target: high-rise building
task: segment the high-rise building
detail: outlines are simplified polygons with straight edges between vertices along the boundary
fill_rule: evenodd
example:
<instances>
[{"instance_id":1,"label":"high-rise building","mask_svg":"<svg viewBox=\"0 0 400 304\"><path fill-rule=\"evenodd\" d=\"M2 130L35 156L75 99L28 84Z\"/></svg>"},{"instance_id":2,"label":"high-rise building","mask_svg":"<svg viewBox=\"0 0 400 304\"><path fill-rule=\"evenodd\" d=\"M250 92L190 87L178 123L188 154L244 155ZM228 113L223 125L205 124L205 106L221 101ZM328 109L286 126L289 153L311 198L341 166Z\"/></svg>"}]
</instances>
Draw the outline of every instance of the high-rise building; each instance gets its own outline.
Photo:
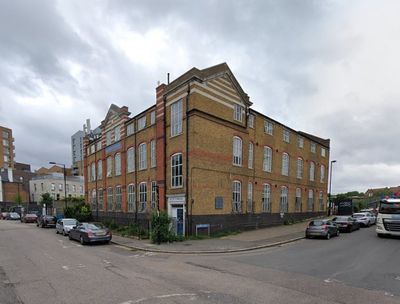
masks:
<instances>
[{"instance_id":1,"label":"high-rise building","mask_svg":"<svg viewBox=\"0 0 400 304\"><path fill-rule=\"evenodd\" d=\"M74 170L74 174L79 175L83 175L83 138L85 134L81 129L80 131L75 132L75 134L71 136L71 142L72 162L72 167L76 168L78 169Z\"/></svg>"},{"instance_id":2,"label":"high-rise building","mask_svg":"<svg viewBox=\"0 0 400 304\"><path fill-rule=\"evenodd\" d=\"M127 106L118 107L112 103L100 127L101 133L96 136L84 136L84 157L85 197L100 218L128 223L148 219L155 210L165 210L172 219L174 232L179 235L195 233L197 227L209 227L211 231L257 228L326 214L327 200L327 182L330 147L330 141L289 127L253 109L249 96L245 93L226 63L203 69L193 68L170 83L157 86L155 104L132 117Z\"/></svg>"},{"instance_id":3,"label":"high-rise building","mask_svg":"<svg viewBox=\"0 0 400 304\"><path fill-rule=\"evenodd\" d=\"M12 130L8 128L0 126L0 134L1 138L0 147L0 168L14 168L14 160L15 156L14 151L14 139L12 136Z\"/></svg>"}]
</instances>

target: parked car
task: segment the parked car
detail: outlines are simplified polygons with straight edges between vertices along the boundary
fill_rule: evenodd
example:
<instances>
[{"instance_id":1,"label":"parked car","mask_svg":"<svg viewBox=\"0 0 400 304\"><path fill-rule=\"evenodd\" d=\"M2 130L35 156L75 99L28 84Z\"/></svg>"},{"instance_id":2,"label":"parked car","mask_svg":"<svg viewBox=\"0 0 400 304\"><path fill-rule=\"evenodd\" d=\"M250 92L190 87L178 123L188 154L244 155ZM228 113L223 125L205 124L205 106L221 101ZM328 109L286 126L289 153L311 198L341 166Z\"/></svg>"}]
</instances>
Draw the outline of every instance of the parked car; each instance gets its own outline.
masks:
<instances>
[{"instance_id":1,"label":"parked car","mask_svg":"<svg viewBox=\"0 0 400 304\"><path fill-rule=\"evenodd\" d=\"M104 242L109 243L112 238L112 234L110 230L103 225L98 223L80 223L69 231L69 240L78 240L82 244L97 242Z\"/></svg>"},{"instance_id":2,"label":"parked car","mask_svg":"<svg viewBox=\"0 0 400 304\"><path fill-rule=\"evenodd\" d=\"M352 217L362 226L364 227L368 227L376 223L376 219L371 213L367 212L362 212L364 213L354 213Z\"/></svg>"},{"instance_id":3,"label":"parked car","mask_svg":"<svg viewBox=\"0 0 400 304\"><path fill-rule=\"evenodd\" d=\"M56 232L57 234L60 233L64 235L64 236L69 234L69 232L73 227L78 225L79 224L77 220L72 218L63 218L65 219L61 219L57 220L56 227Z\"/></svg>"},{"instance_id":4,"label":"parked car","mask_svg":"<svg viewBox=\"0 0 400 304\"><path fill-rule=\"evenodd\" d=\"M8 214L8 212L1 212L0 215L0 219L6 220L5 219L7 218Z\"/></svg>"},{"instance_id":5,"label":"parked car","mask_svg":"<svg viewBox=\"0 0 400 304\"><path fill-rule=\"evenodd\" d=\"M36 214L26 213L28 214L23 215L21 219L21 222L26 223L33 223L37 222L37 218L38 218Z\"/></svg>"},{"instance_id":6,"label":"parked car","mask_svg":"<svg viewBox=\"0 0 400 304\"><path fill-rule=\"evenodd\" d=\"M56 217L48 215L43 215L39 217L38 217L36 226L43 228L48 227L55 227L56 225L56 221L57 221Z\"/></svg>"},{"instance_id":7,"label":"parked car","mask_svg":"<svg viewBox=\"0 0 400 304\"><path fill-rule=\"evenodd\" d=\"M360 228L360 224L353 218L350 216L338 216L332 219L332 220L338 227L340 231L353 232L351 231L357 230Z\"/></svg>"},{"instance_id":8,"label":"parked car","mask_svg":"<svg viewBox=\"0 0 400 304\"><path fill-rule=\"evenodd\" d=\"M306 238L317 237L323 237L329 240L331 236L339 236L340 233L338 228L335 223L328 219L322 219L320 220L314 220L310 222L306 229Z\"/></svg>"},{"instance_id":9,"label":"parked car","mask_svg":"<svg viewBox=\"0 0 400 304\"><path fill-rule=\"evenodd\" d=\"M14 212L10 212L10 214L9 212L6 219L9 220L20 220L20 215L18 213Z\"/></svg>"}]
</instances>

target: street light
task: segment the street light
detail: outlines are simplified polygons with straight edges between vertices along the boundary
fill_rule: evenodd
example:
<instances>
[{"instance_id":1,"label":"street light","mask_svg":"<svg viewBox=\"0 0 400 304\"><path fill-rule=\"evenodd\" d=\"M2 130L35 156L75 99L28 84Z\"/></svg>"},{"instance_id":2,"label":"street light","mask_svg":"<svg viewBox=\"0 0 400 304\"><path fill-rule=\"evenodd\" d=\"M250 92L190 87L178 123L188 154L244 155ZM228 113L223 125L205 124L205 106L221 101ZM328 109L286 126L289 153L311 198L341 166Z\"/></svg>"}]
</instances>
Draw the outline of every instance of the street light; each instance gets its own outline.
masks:
<instances>
[{"instance_id":1,"label":"street light","mask_svg":"<svg viewBox=\"0 0 400 304\"><path fill-rule=\"evenodd\" d=\"M67 208L67 201L66 184L66 169L65 164L58 163L54 162L49 162L49 164L51 164L63 166L64 183L64 191L65 195L64 198L65 204L65 208Z\"/></svg>"},{"instance_id":2,"label":"street light","mask_svg":"<svg viewBox=\"0 0 400 304\"><path fill-rule=\"evenodd\" d=\"M330 170L329 187L329 205L328 216L330 216L332 212L331 194L332 175L332 169L333 163L336 163L336 160L331 160L330 165Z\"/></svg>"}]
</instances>

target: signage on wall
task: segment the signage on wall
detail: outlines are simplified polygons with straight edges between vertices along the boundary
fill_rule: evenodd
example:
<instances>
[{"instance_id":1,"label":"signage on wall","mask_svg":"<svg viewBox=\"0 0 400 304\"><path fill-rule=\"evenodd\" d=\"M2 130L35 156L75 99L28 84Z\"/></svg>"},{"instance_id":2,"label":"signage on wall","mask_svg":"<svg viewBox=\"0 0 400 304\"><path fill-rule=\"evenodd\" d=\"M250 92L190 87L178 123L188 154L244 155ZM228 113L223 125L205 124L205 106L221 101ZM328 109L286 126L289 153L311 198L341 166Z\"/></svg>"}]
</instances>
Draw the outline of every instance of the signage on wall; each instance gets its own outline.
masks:
<instances>
[{"instance_id":1,"label":"signage on wall","mask_svg":"<svg viewBox=\"0 0 400 304\"><path fill-rule=\"evenodd\" d=\"M114 152L120 149L121 149L121 146L122 148L121 142L116 142L118 143L114 143L113 145L106 147L106 154Z\"/></svg>"}]
</instances>

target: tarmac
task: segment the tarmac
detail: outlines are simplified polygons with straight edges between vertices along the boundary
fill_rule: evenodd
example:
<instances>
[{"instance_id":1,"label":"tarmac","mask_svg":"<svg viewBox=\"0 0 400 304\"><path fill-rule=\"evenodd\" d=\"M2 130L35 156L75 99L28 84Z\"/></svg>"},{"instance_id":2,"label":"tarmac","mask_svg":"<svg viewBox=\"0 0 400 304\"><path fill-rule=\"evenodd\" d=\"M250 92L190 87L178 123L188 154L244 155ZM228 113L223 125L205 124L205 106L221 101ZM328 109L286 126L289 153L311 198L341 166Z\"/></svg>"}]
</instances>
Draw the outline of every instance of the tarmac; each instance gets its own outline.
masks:
<instances>
[{"instance_id":1,"label":"tarmac","mask_svg":"<svg viewBox=\"0 0 400 304\"><path fill-rule=\"evenodd\" d=\"M242 232L238 234L226 236L218 238L207 238L199 240L191 240L179 241L170 243L154 244L148 239L144 240L113 235L112 243L134 250L163 253L176 254L208 254L225 253L242 252L277 246L287 243L297 241L305 237L305 230L309 221L289 225L283 225Z\"/></svg>"}]
</instances>

